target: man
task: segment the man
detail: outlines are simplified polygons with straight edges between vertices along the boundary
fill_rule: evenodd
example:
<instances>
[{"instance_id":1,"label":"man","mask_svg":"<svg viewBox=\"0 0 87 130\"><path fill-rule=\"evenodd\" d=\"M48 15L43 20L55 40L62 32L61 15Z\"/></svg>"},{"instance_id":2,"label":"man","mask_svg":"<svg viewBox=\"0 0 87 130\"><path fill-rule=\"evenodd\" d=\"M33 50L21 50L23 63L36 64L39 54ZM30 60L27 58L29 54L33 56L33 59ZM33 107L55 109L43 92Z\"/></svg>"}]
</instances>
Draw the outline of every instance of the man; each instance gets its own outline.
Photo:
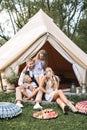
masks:
<instances>
[{"instance_id":1,"label":"man","mask_svg":"<svg viewBox=\"0 0 87 130\"><path fill-rule=\"evenodd\" d=\"M21 73L21 74L18 81L18 87L16 89L16 105L20 106L18 107L23 107L22 103L21 105L22 100L22 96L25 96L27 100L28 98L29 100L33 98L37 93L39 89L37 88L38 86L38 84L34 77L33 69L34 67L34 61L31 59L29 59L26 63L26 65L22 72Z\"/></svg>"}]
</instances>

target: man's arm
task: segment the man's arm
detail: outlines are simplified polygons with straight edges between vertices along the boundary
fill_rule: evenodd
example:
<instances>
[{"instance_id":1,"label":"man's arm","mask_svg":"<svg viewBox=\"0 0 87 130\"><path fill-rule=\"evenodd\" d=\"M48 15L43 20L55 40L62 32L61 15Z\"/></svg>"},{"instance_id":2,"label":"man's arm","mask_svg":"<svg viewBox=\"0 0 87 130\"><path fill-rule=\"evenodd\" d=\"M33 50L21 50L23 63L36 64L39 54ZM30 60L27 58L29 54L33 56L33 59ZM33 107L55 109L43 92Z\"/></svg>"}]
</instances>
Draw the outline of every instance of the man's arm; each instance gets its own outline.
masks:
<instances>
[{"instance_id":1,"label":"man's arm","mask_svg":"<svg viewBox=\"0 0 87 130\"><path fill-rule=\"evenodd\" d=\"M26 72L28 68L27 65L26 65L22 71L22 73L25 73Z\"/></svg>"},{"instance_id":2,"label":"man's arm","mask_svg":"<svg viewBox=\"0 0 87 130\"><path fill-rule=\"evenodd\" d=\"M22 72L20 75L18 82L18 84L19 86L23 84L23 80L24 80L25 73Z\"/></svg>"},{"instance_id":3,"label":"man's arm","mask_svg":"<svg viewBox=\"0 0 87 130\"><path fill-rule=\"evenodd\" d=\"M24 82L25 73L26 73L28 66L27 68L27 64L22 71L19 78L18 83L19 86L23 84Z\"/></svg>"}]
</instances>

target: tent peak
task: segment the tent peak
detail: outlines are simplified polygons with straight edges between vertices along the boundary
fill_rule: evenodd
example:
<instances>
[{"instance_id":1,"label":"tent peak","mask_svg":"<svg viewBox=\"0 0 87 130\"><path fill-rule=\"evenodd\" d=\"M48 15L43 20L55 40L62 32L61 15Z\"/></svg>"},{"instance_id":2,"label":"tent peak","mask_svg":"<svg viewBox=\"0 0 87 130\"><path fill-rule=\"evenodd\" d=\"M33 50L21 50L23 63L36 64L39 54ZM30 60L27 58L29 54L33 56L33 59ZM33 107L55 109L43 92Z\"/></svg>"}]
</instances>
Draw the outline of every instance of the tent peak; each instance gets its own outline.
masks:
<instances>
[{"instance_id":1,"label":"tent peak","mask_svg":"<svg viewBox=\"0 0 87 130\"><path fill-rule=\"evenodd\" d=\"M40 12L44 12L41 8L39 11Z\"/></svg>"},{"instance_id":2,"label":"tent peak","mask_svg":"<svg viewBox=\"0 0 87 130\"><path fill-rule=\"evenodd\" d=\"M34 16L29 19L29 21L33 21L40 20L44 22L47 20L48 21L53 22L53 19L46 14L41 8Z\"/></svg>"}]
</instances>

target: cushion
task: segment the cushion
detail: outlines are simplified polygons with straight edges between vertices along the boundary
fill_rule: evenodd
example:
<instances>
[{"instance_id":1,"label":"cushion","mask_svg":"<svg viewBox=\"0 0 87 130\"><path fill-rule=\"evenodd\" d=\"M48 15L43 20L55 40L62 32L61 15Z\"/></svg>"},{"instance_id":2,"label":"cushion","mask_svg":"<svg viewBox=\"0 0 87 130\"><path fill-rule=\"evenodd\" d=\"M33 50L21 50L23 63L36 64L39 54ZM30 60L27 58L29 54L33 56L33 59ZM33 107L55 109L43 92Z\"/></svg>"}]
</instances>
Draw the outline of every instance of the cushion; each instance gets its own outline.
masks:
<instances>
[{"instance_id":1,"label":"cushion","mask_svg":"<svg viewBox=\"0 0 87 130\"><path fill-rule=\"evenodd\" d=\"M10 118L14 117L18 115L22 112L22 109L20 107L13 103L7 102L0 102L0 118Z\"/></svg>"},{"instance_id":2,"label":"cushion","mask_svg":"<svg viewBox=\"0 0 87 130\"><path fill-rule=\"evenodd\" d=\"M81 101L76 103L76 107L80 113L82 113L87 114L87 101Z\"/></svg>"}]
</instances>

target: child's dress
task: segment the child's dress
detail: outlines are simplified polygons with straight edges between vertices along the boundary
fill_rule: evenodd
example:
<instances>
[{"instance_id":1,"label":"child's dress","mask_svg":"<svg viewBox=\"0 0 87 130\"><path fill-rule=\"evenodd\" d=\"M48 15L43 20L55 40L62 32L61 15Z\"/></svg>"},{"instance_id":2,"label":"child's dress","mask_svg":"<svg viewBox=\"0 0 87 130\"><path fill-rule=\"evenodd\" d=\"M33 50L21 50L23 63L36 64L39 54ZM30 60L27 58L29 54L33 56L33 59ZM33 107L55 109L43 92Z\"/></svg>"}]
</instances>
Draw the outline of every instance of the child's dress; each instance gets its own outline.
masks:
<instances>
[{"instance_id":1,"label":"child's dress","mask_svg":"<svg viewBox=\"0 0 87 130\"><path fill-rule=\"evenodd\" d=\"M35 61L35 66L33 71L34 73L35 78L36 77L40 77L44 75L44 63L45 65L44 61L38 60Z\"/></svg>"}]
</instances>

